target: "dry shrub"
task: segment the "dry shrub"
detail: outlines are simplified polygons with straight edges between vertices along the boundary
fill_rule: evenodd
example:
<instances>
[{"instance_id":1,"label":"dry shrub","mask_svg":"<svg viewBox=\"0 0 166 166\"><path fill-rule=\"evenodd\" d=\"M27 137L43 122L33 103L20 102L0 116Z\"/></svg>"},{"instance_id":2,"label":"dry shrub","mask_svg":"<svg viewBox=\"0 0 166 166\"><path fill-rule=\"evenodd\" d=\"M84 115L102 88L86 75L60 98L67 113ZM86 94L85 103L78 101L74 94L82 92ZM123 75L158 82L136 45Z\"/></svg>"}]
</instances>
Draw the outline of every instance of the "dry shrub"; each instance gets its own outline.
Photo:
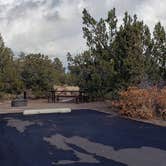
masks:
<instances>
[{"instance_id":1,"label":"dry shrub","mask_svg":"<svg viewBox=\"0 0 166 166\"><path fill-rule=\"evenodd\" d=\"M158 92L156 99L156 103L158 104L160 109L162 109L162 110L166 108L166 88L164 88L159 91Z\"/></svg>"},{"instance_id":2,"label":"dry shrub","mask_svg":"<svg viewBox=\"0 0 166 166\"><path fill-rule=\"evenodd\" d=\"M166 115L166 88L160 89L160 91L157 87L153 87L149 89L142 89L135 87L130 87L125 91L120 92L120 99L117 103L117 101L112 102L112 105L120 108L120 113L121 115L133 118L150 119L158 115L164 119Z\"/></svg>"},{"instance_id":3,"label":"dry shrub","mask_svg":"<svg viewBox=\"0 0 166 166\"><path fill-rule=\"evenodd\" d=\"M158 96L156 98L156 110L155 110L157 115L158 115L164 120L166 120L166 87L165 87L158 92Z\"/></svg>"},{"instance_id":4,"label":"dry shrub","mask_svg":"<svg viewBox=\"0 0 166 166\"><path fill-rule=\"evenodd\" d=\"M6 100L10 100L16 97L16 95L2 92L0 92L0 99L1 101Z\"/></svg>"}]
</instances>

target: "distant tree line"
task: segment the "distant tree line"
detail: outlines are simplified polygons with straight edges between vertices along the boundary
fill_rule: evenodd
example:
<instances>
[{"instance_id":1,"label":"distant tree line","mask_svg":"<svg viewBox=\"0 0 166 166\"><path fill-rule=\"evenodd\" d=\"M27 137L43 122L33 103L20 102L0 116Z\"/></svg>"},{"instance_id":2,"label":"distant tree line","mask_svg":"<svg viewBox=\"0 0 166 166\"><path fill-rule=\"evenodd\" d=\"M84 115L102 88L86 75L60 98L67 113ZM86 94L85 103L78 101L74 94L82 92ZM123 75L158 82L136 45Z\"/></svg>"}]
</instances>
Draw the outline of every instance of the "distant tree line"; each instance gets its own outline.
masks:
<instances>
[{"instance_id":1,"label":"distant tree line","mask_svg":"<svg viewBox=\"0 0 166 166\"><path fill-rule=\"evenodd\" d=\"M123 22L119 27L119 25L115 9L110 10L106 19L102 18L98 21L90 15L88 11L84 8L83 15L83 33L87 43L89 49L79 55L73 56L68 52L68 57L69 71L68 76L72 81L73 84L78 85L83 89L87 89L88 93L93 97L103 97L107 95L111 97L115 97L120 90L125 89L130 86L137 86L143 83L147 83L151 85L155 85L166 81L166 34L164 28L159 21L155 26L152 35L149 28L142 20L140 21L137 17L137 15L131 16L127 11L124 15Z\"/></svg>"},{"instance_id":2,"label":"distant tree line","mask_svg":"<svg viewBox=\"0 0 166 166\"><path fill-rule=\"evenodd\" d=\"M49 59L49 57L45 55L41 54L30 54L26 55L23 53L16 57L12 51L11 49L6 47L3 41L3 39L0 35L0 97L3 98L5 94L14 94L16 95L21 93L26 90L31 90L34 96L37 97L41 97L45 95L47 91L51 89L55 83L59 85L65 83L65 70L61 61L57 58L53 60Z\"/></svg>"},{"instance_id":3,"label":"distant tree line","mask_svg":"<svg viewBox=\"0 0 166 166\"><path fill-rule=\"evenodd\" d=\"M23 53L16 57L10 48L6 47L1 36L0 37L0 98L4 93L14 94L18 94L25 90L32 90L35 96L40 97L44 95L48 90L52 88L54 84L62 85L64 84L80 86L81 90L86 90L92 98L115 97L119 91L127 88L130 86L137 86L143 84L157 85L166 81L166 33L164 28L159 21L155 26L152 34L149 28L143 21L138 19L137 15L131 16L127 11L124 15L123 22L119 25L115 9L110 10L108 13L107 18L97 20L90 15L88 11L84 8L83 13L83 34L89 49L73 57L69 52L67 56L68 64L68 71L66 74L62 62L57 58L51 60L48 56L41 54L29 54L27 55Z\"/></svg>"}]
</instances>

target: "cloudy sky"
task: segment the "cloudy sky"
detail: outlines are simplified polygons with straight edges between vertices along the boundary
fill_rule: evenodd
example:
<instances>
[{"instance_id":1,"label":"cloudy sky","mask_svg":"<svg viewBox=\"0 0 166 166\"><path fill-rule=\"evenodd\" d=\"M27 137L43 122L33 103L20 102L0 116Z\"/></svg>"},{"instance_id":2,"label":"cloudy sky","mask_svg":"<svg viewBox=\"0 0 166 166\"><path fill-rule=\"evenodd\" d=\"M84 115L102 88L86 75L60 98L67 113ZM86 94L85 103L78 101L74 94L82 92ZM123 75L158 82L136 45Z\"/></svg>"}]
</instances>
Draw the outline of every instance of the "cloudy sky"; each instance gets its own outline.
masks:
<instances>
[{"instance_id":1,"label":"cloudy sky","mask_svg":"<svg viewBox=\"0 0 166 166\"><path fill-rule=\"evenodd\" d=\"M27 53L32 52L40 52L48 55L51 57L58 57L65 62L65 58L67 51L75 54L85 49L85 42L82 36L82 20L81 20L83 8L87 8L93 16L97 19L101 17L106 17L107 11L114 7L115 7L117 11L117 15L120 20L126 10L133 14L135 13L139 15L139 18L143 19L152 28L156 22L160 20L165 27L166 23L166 0L0 0L0 32L2 35L7 46L13 49L14 52L18 52L23 51Z\"/></svg>"}]
</instances>

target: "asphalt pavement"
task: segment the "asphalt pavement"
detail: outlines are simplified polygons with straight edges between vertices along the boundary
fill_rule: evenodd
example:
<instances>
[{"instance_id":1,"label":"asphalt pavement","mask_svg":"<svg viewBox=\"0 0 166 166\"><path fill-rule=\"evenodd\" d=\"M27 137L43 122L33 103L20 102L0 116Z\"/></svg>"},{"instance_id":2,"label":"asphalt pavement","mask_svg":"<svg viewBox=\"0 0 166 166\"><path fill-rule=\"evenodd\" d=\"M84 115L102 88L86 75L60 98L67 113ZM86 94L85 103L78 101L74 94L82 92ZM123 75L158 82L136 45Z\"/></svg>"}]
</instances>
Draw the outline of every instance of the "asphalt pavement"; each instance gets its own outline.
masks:
<instances>
[{"instance_id":1,"label":"asphalt pavement","mask_svg":"<svg viewBox=\"0 0 166 166\"><path fill-rule=\"evenodd\" d=\"M70 113L62 114L52 114L23 116L22 114L12 114L0 115L0 166L50 166L54 165L77 166L134 166L166 166L166 128L140 122L129 120L92 110L74 110Z\"/></svg>"}]
</instances>

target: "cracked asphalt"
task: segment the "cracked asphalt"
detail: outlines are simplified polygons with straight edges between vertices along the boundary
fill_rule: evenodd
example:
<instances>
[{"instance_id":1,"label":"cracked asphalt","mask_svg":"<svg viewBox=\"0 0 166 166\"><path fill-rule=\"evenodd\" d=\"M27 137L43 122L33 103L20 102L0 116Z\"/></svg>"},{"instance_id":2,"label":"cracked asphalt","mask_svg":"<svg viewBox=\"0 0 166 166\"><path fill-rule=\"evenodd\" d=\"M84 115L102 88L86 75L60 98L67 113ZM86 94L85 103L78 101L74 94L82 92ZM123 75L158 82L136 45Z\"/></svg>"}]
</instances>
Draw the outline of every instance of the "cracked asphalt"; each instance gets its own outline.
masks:
<instances>
[{"instance_id":1,"label":"cracked asphalt","mask_svg":"<svg viewBox=\"0 0 166 166\"><path fill-rule=\"evenodd\" d=\"M129 120L92 110L74 110L70 113L64 114L52 114L23 116L22 114L14 114L0 115L0 166L49 166L56 165L79 166L127 166L166 166L166 128L140 122Z\"/></svg>"}]
</instances>

